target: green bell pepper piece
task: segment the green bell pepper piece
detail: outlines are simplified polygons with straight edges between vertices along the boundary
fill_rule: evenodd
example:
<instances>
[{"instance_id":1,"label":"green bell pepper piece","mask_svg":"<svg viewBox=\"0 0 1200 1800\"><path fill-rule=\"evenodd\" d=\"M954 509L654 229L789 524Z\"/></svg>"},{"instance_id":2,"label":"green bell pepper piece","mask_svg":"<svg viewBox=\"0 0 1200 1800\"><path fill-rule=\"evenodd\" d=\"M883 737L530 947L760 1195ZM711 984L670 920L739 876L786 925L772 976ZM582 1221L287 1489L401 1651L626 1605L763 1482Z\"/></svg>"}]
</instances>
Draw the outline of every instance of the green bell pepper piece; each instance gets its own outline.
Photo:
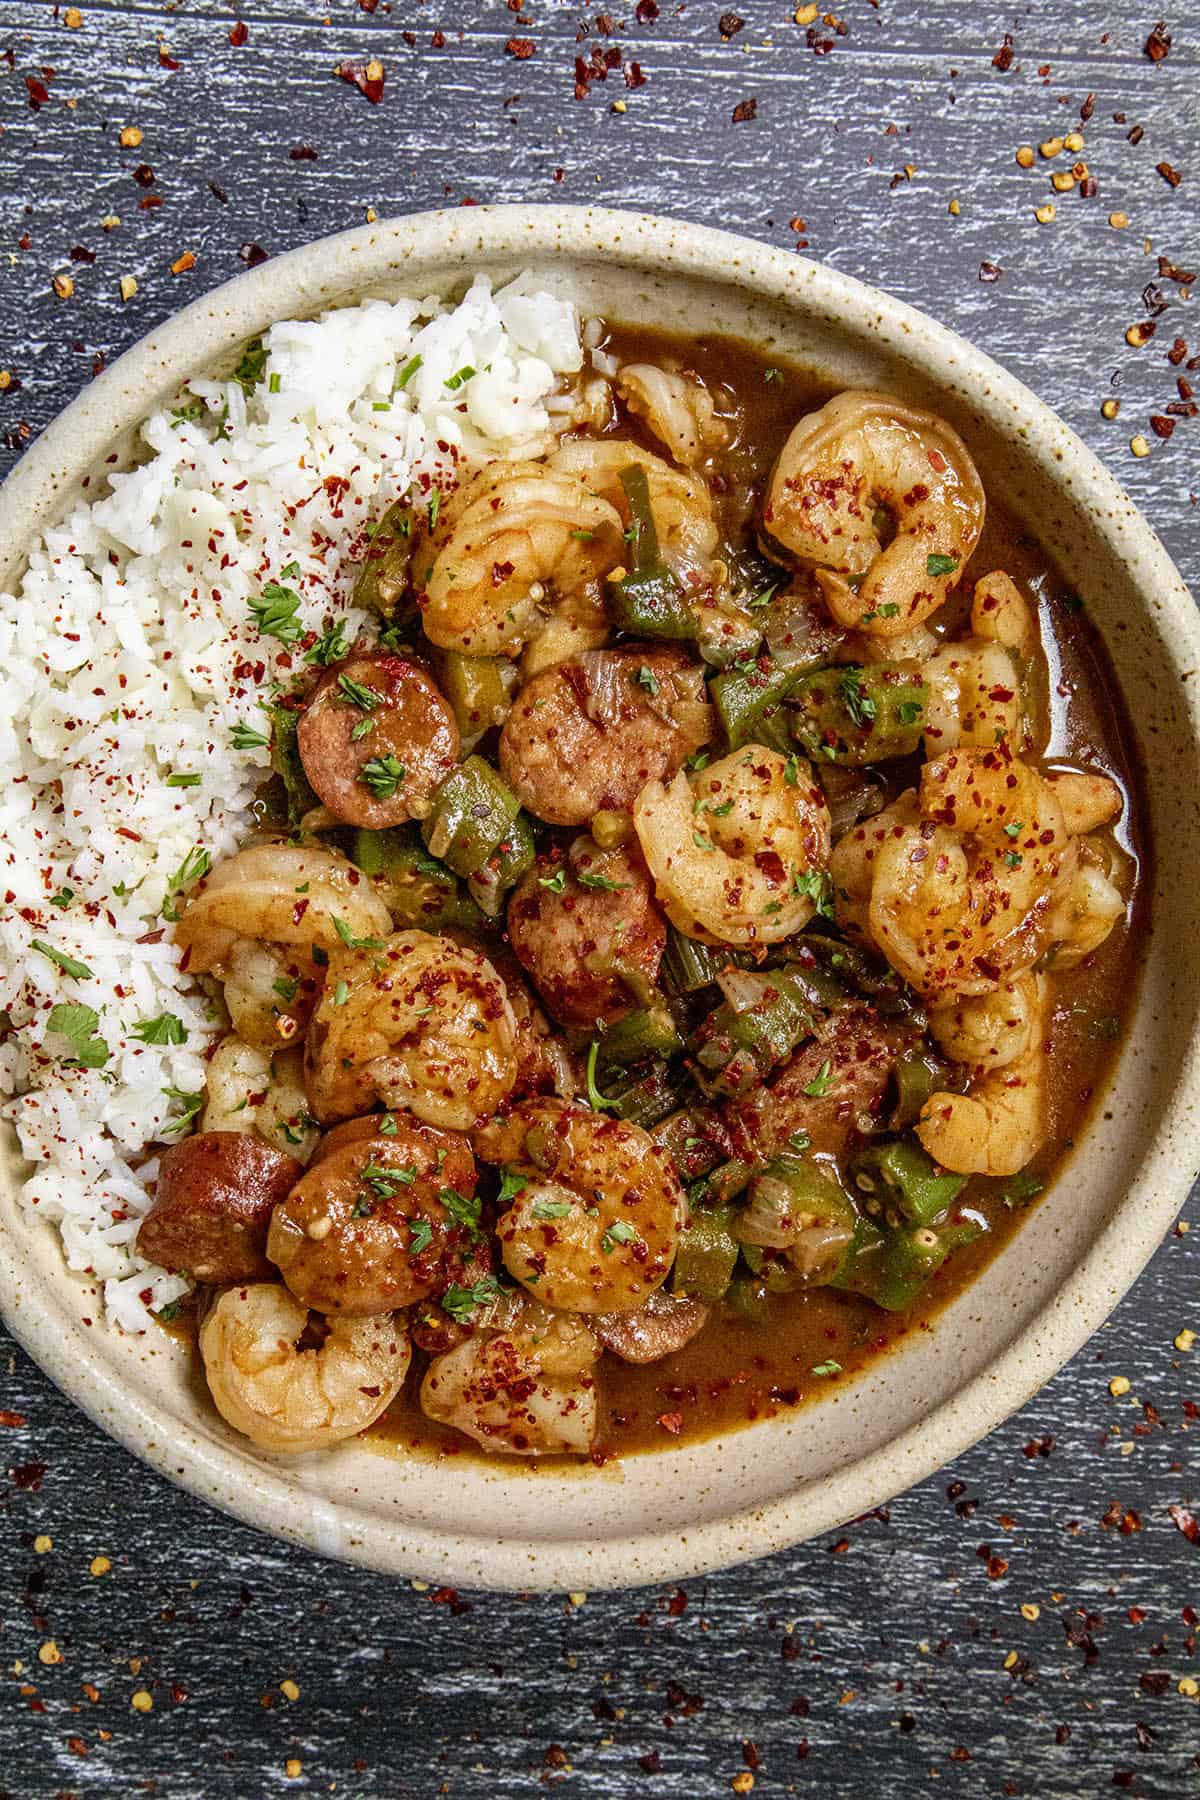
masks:
<instances>
[{"instance_id":1,"label":"green bell pepper piece","mask_svg":"<svg viewBox=\"0 0 1200 1800\"><path fill-rule=\"evenodd\" d=\"M470 876L482 867L507 835L520 810L518 800L494 768L479 756L472 755L444 779L434 794L431 811L420 827L428 851L443 861L458 875Z\"/></svg>"}]
</instances>

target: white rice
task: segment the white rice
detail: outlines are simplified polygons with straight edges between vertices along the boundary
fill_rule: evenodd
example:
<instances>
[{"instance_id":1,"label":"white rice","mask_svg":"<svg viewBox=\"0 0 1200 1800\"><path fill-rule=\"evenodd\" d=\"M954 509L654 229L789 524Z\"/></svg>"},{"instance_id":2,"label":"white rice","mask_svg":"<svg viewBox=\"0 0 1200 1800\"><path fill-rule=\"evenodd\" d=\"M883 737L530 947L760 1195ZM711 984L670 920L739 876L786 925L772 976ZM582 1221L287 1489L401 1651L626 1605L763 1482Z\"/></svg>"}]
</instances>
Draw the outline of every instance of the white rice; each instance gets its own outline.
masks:
<instances>
[{"instance_id":1,"label":"white rice","mask_svg":"<svg viewBox=\"0 0 1200 1800\"><path fill-rule=\"evenodd\" d=\"M573 305L518 280L497 293L479 278L460 304L374 301L308 322L282 321L266 334L264 377L248 396L238 382L194 379L175 410L154 413L141 430L148 457L129 473L95 472L87 500L34 544L18 594L0 594L0 1002L13 1026L0 1043L0 1091L32 1169L21 1200L60 1230L68 1265L102 1281L109 1319L134 1332L188 1284L139 1258L133 1244L157 1165L141 1159L182 1113L177 1098L203 1088L205 1053L222 1024L183 974L162 914L180 870L201 849L215 860L238 847L250 827L249 807L269 762L265 749L233 750L229 733L239 721L265 733L270 682L289 684L303 658L257 630L248 602L293 562L302 624L318 633L342 617L352 638L357 616L348 603L367 525L395 499L453 483L458 460L538 453L572 405L563 380L581 370L580 326ZM100 1068L69 1067L76 1046L46 1021L56 1003L90 1006L109 1054ZM141 1043L132 1028L169 1012L185 1025L180 1046ZM73 976L33 946L35 939L87 968ZM397 379L416 357L421 364L398 392ZM196 785L168 785L170 776L199 776ZM453 389L446 383L465 368L476 372Z\"/></svg>"}]
</instances>

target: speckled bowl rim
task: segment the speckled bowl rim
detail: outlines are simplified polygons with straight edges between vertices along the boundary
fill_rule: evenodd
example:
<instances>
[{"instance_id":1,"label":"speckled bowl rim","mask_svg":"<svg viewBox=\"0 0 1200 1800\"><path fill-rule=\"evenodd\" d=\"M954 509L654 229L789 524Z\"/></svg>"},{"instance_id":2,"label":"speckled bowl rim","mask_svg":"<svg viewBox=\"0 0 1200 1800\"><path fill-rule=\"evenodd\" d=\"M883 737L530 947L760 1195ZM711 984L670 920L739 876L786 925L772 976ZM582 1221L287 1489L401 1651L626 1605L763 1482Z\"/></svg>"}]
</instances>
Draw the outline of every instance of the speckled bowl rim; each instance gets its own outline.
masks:
<instances>
[{"instance_id":1,"label":"speckled bowl rim","mask_svg":"<svg viewBox=\"0 0 1200 1800\"><path fill-rule=\"evenodd\" d=\"M670 219L608 209L516 205L418 214L351 230L283 254L195 301L133 347L67 408L29 449L0 492L0 550L21 549L49 522L72 480L146 413L146 396L172 370L182 379L276 319L310 311L330 285L368 287L415 266L473 255L478 259L608 257L631 271L730 281L757 298L828 320L893 351L937 381L970 368L973 403L986 426L1006 439L1017 437L1049 481L1083 506L1147 599L1178 671L1200 663L1200 630L1194 603L1160 541L1114 478L1075 434L1026 387L961 337L906 304L835 270L735 235ZM977 1377L916 1425L819 1483L765 1505L735 1509L716 1519L607 1541L474 1537L391 1524L352 1504L337 1507L336 1554L384 1571L507 1589L615 1587L680 1578L782 1549L867 1511L953 1460L1026 1402L1099 1328L1152 1255L1187 1195L1196 1137L1185 1116L1200 1090L1200 1045L1195 1035L1139 1179L1073 1270L1073 1279ZM98 1425L167 1478L256 1527L326 1553L334 1547L318 1508L294 1508L295 1476L214 1442L197 1442L128 1392L100 1357L82 1365L64 1341L52 1307L22 1282L17 1244L0 1231L0 1314L34 1360ZM1200 682L1188 683L1191 730L1200 740Z\"/></svg>"}]
</instances>

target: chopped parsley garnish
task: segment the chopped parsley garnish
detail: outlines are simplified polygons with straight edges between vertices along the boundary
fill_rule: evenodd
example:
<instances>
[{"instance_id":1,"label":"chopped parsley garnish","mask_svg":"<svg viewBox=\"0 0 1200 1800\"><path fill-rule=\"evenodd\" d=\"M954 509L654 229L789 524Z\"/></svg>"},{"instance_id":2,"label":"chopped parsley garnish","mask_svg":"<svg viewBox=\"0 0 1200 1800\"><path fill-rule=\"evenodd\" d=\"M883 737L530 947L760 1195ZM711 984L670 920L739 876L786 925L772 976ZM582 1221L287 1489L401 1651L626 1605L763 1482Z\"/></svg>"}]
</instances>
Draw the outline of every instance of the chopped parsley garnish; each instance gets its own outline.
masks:
<instances>
[{"instance_id":1,"label":"chopped parsley garnish","mask_svg":"<svg viewBox=\"0 0 1200 1800\"><path fill-rule=\"evenodd\" d=\"M457 391L465 385L475 375L476 371L472 365L465 365L444 381L444 386L451 391Z\"/></svg>"},{"instance_id":2,"label":"chopped parsley garnish","mask_svg":"<svg viewBox=\"0 0 1200 1800\"><path fill-rule=\"evenodd\" d=\"M1044 1183L1024 1172L1019 1172L1002 1192L1001 1199L1005 1206L1011 1209L1027 1203L1043 1191Z\"/></svg>"},{"instance_id":3,"label":"chopped parsley garnish","mask_svg":"<svg viewBox=\"0 0 1200 1800\"><path fill-rule=\"evenodd\" d=\"M48 903L56 908L66 911L74 897L74 890L63 885L55 895L51 896Z\"/></svg>"},{"instance_id":4,"label":"chopped parsley garnish","mask_svg":"<svg viewBox=\"0 0 1200 1800\"><path fill-rule=\"evenodd\" d=\"M368 714L374 711L381 698L379 692L368 685L360 683L341 673L337 684L343 701Z\"/></svg>"},{"instance_id":5,"label":"chopped parsley garnish","mask_svg":"<svg viewBox=\"0 0 1200 1800\"><path fill-rule=\"evenodd\" d=\"M813 905L819 916L830 918L834 916L833 891L833 880L829 872L822 870L808 870L804 874L793 872L792 888L793 894L807 898Z\"/></svg>"},{"instance_id":6,"label":"chopped parsley garnish","mask_svg":"<svg viewBox=\"0 0 1200 1800\"><path fill-rule=\"evenodd\" d=\"M478 1236L481 1206L480 1199L476 1196L468 1196L451 1187L444 1187L439 1190L438 1198L456 1224L470 1231L473 1236Z\"/></svg>"},{"instance_id":7,"label":"chopped parsley garnish","mask_svg":"<svg viewBox=\"0 0 1200 1800\"><path fill-rule=\"evenodd\" d=\"M166 1012L153 1019L141 1021L132 1028L130 1035L147 1044L158 1045L180 1045L186 1041L187 1033L182 1021L174 1013Z\"/></svg>"},{"instance_id":8,"label":"chopped parsley garnish","mask_svg":"<svg viewBox=\"0 0 1200 1800\"><path fill-rule=\"evenodd\" d=\"M405 779L407 771L404 765L392 753L379 757L371 758L361 766L358 779L365 784L377 798L386 799L393 797Z\"/></svg>"},{"instance_id":9,"label":"chopped parsley garnish","mask_svg":"<svg viewBox=\"0 0 1200 1800\"><path fill-rule=\"evenodd\" d=\"M875 700L863 690L860 675L857 670L849 669L842 674L839 685L841 697L846 710L854 724L859 727L869 727L876 717L877 708Z\"/></svg>"},{"instance_id":10,"label":"chopped parsley garnish","mask_svg":"<svg viewBox=\"0 0 1200 1800\"><path fill-rule=\"evenodd\" d=\"M344 659L348 653L349 644L345 634L344 622L339 621L325 631L304 654L307 662L327 667Z\"/></svg>"},{"instance_id":11,"label":"chopped parsley garnish","mask_svg":"<svg viewBox=\"0 0 1200 1800\"><path fill-rule=\"evenodd\" d=\"M248 602L250 610L254 616L260 635L271 636L284 643L295 643L305 632L297 615L300 604L300 596L294 589L277 582L268 582L263 588L261 596Z\"/></svg>"},{"instance_id":12,"label":"chopped parsley garnish","mask_svg":"<svg viewBox=\"0 0 1200 1800\"><path fill-rule=\"evenodd\" d=\"M590 542L594 540L596 534L593 531L581 529L579 530L574 530L569 534L573 540L583 542Z\"/></svg>"},{"instance_id":13,"label":"chopped parsley garnish","mask_svg":"<svg viewBox=\"0 0 1200 1800\"><path fill-rule=\"evenodd\" d=\"M168 886L172 893L192 884L205 876L211 867L211 854L201 847L194 847L187 855L177 870L169 877Z\"/></svg>"},{"instance_id":14,"label":"chopped parsley garnish","mask_svg":"<svg viewBox=\"0 0 1200 1800\"><path fill-rule=\"evenodd\" d=\"M423 357L417 354L405 364L394 381L393 392L402 391L423 365Z\"/></svg>"},{"instance_id":15,"label":"chopped parsley garnish","mask_svg":"<svg viewBox=\"0 0 1200 1800\"><path fill-rule=\"evenodd\" d=\"M505 1168L502 1173L501 1187L497 1196L497 1205L506 1206L529 1184L530 1178L517 1170L510 1168Z\"/></svg>"},{"instance_id":16,"label":"chopped parsley garnish","mask_svg":"<svg viewBox=\"0 0 1200 1800\"><path fill-rule=\"evenodd\" d=\"M599 1039L593 1039L589 1049L586 1067L586 1087L588 1103L594 1112L604 1109L619 1110L619 1101L605 1097L598 1089L595 1080L597 1059L599 1048Z\"/></svg>"},{"instance_id":17,"label":"chopped parsley garnish","mask_svg":"<svg viewBox=\"0 0 1200 1800\"><path fill-rule=\"evenodd\" d=\"M289 1004L295 999L299 984L297 980L286 977L279 977L272 984L272 990L285 1004Z\"/></svg>"},{"instance_id":18,"label":"chopped parsley garnish","mask_svg":"<svg viewBox=\"0 0 1200 1800\"><path fill-rule=\"evenodd\" d=\"M685 760L684 766L688 771L699 772L706 768L711 761L711 753L706 750L701 750L694 753Z\"/></svg>"},{"instance_id":19,"label":"chopped parsley garnish","mask_svg":"<svg viewBox=\"0 0 1200 1800\"><path fill-rule=\"evenodd\" d=\"M72 1044L73 1054L71 1062L85 1068L101 1068L107 1061L110 1053L107 1043L96 1034L99 1021L98 1013L91 1007L81 1004L60 1003L51 1008L47 1020L47 1028L68 1038Z\"/></svg>"},{"instance_id":20,"label":"chopped parsley garnish","mask_svg":"<svg viewBox=\"0 0 1200 1800\"><path fill-rule=\"evenodd\" d=\"M245 750L269 747L270 737L243 722L238 722L232 728L230 734L230 746L237 750Z\"/></svg>"},{"instance_id":21,"label":"chopped parsley garnish","mask_svg":"<svg viewBox=\"0 0 1200 1800\"><path fill-rule=\"evenodd\" d=\"M372 1201L364 1195L360 1195L356 1199L351 1209L351 1216L357 1218L373 1216L374 1206Z\"/></svg>"},{"instance_id":22,"label":"chopped parsley garnish","mask_svg":"<svg viewBox=\"0 0 1200 1800\"><path fill-rule=\"evenodd\" d=\"M603 1233L601 1241L601 1251L608 1255L620 1244L625 1244L636 1240L638 1235L635 1227L627 1221L617 1219Z\"/></svg>"},{"instance_id":23,"label":"chopped parsley garnish","mask_svg":"<svg viewBox=\"0 0 1200 1800\"><path fill-rule=\"evenodd\" d=\"M639 668L635 678L637 684L644 688L652 697L656 697L660 690L660 684L652 669L644 663Z\"/></svg>"},{"instance_id":24,"label":"chopped parsley garnish","mask_svg":"<svg viewBox=\"0 0 1200 1800\"><path fill-rule=\"evenodd\" d=\"M77 979L92 978L93 972L89 967L41 940L33 939L31 947L61 969L68 975Z\"/></svg>"},{"instance_id":25,"label":"chopped parsley garnish","mask_svg":"<svg viewBox=\"0 0 1200 1800\"><path fill-rule=\"evenodd\" d=\"M783 381L783 371L776 367L769 367L764 371L763 378L766 383L776 383Z\"/></svg>"},{"instance_id":26,"label":"chopped parsley garnish","mask_svg":"<svg viewBox=\"0 0 1200 1800\"><path fill-rule=\"evenodd\" d=\"M545 1221L560 1219L568 1215L572 1209L571 1203L566 1201L538 1200L533 1205L532 1214L535 1219Z\"/></svg>"},{"instance_id":27,"label":"chopped parsley garnish","mask_svg":"<svg viewBox=\"0 0 1200 1800\"><path fill-rule=\"evenodd\" d=\"M816 1376L823 1377L830 1377L842 1373L842 1365L834 1359L829 1359L811 1368L811 1373Z\"/></svg>"},{"instance_id":28,"label":"chopped parsley garnish","mask_svg":"<svg viewBox=\"0 0 1200 1800\"><path fill-rule=\"evenodd\" d=\"M833 1089L835 1082L831 1074L831 1062L827 1059L822 1064L817 1074L812 1081L805 1085L802 1091L807 1096L815 1098L822 1098L827 1096Z\"/></svg>"},{"instance_id":29,"label":"chopped parsley garnish","mask_svg":"<svg viewBox=\"0 0 1200 1800\"><path fill-rule=\"evenodd\" d=\"M912 700L900 701L897 707L897 716L899 723L906 726L916 723L924 709L923 702Z\"/></svg>"},{"instance_id":30,"label":"chopped parsley garnish","mask_svg":"<svg viewBox=\"0 0 1200 1800\"><path fill-rule=\"evenodd\" d=\"M495 1276L483 1276L469 1287L452 1284L441 1297L441 1307L456 1323L465 1324L476 1310L499 1298L501 1290Z\"/></svg>"},{"instance_id":31,"label":"chopped parsley garnish","mask_svg":"<svg viewBox=\"0 0 1200 1800\"><path fill-rule=\"evenodd\" d=\"M1011 839L1015 839L1023 828L1023 821L1014 821L1004 826L1004 833Z\"/></svg>"},{"instance_id":32,"label":"chopped parsley garnish","mask_svg":"<svg viewBox=\"0 0 1200 1800\"><path fill-rule=\"evenodd\" d=\"M193 1092L168 1087L161 1090L166 1097L179 1103L184 1110L175 1118L164 1124L161 1129L162 1135L175 1134L184 1130L198 1114L205 1101L205 1093L203 1089Z\"/></svg>"},{"instance_id":33,"label":"chopped parsley garnish","mask_svg":"<svg viewBox=\"0 0 1200 1800\"><path fill-rule=\"evenodd\" d=\"M349 987L344 979L339 979L336 985L333 998L333 1004L338 1007L344 1006L347 1002L349 994Z\"/></svg>"},{"instance_id":34,"label":"chopped parsley garnish","mask_svg":"<svg viewBox=\"0 0 1200 1800\"><path fill-rule=\"evenodd\" d=\"M398 1129L396 1120L390 1114L385 1114L381 1119L377 1128L379 1133L384 1136L393 1137L397 1135Z\"/></svg>"},{"instance_id":35,"label":"chopped parsley garnish","mask_svg":"<svg viewBox=\"0 0 1200 1800\"><path fill-rule=\"evenodd\" d=\"M1013 870L1022 866L1023 860L1023 856L1018 851L1010 851L1005 854L1004 859L1005 865L1008 869Z\"/></svg>"},{"instance_id":36,"label":"chopped parsley garnish","mask_svg":"<svg viewBox=\"0 0 1200 1800\"><path fill-rule=\"evenodd\" d=\"M409 1250L414 1255L420 1255L431 1246L433 1235L433 1230L430 1221L422 1216L408 1221L409 1237Z\"/></svg>"},{"instance_id":37,"label":"chopped parsley garnish","mask_svg":"<svg viewBox=\"0 0 1200 1800\"><path fill-rule=\"evenodd\" d=\"M958 556L938 553L930 553L927 558L927 574L932 577L939 577L951 574L958 568L960 560Z\"/></svg>"},{"instance_id":38,"label":"chopped parsley garnish","mask_svg":"<svg viewBox=\"0 0 1200 1800\"><path fill-rule=\"evenodd\" d=\"M383 948L383 941L375 938L356 938L345 920L338 916L333 916L334 927L342 943L348 948L378 950Z\"/></svg>"},{"instance_id":39,"label":"chopped parsley garnish","mask_svg":"<svg viewBox=\"0 0 1200 1800\"><path fill-rule=\"evenodd\" d=\"M716 846L710 840L697 831L693 831L692 836L693 844L699 849L706 852L710 852L714 850Z\"/></svg>"},{"instance_id":40,"label":"chopped parsley garnish","mask_svg":"<svg viewBox=\"0 0 1200 1800\"><path fill-rule=\"evenodd\" d=\"M402 1186L412 1186L416 1179L416 1167L391 1167L370 1161L360 1170L360 1178L379 1199L392 1199Z\"/></svg>"},{"instance_id":41,"label":"chopped parsley garnish","mask_svg":"<svg viewBox=\"0 0 1200 1800\"><path fill-rule=\"evenodd\" d=\"M199 772L173 772L167 777L166 786L170 788L191 788L201 785L202 777Z\"/></svg>"},{"instance_id":42,"label":"chopped parsley garnish","mask_svg":"<svg viewBox=\"0 0 1200 1800\"><path fill-rule=\"evenodd\" d=\"M242 387L245 394L249 395L255 386L261 382L264 373L267 353L261 338L254 338L247 346L233 372L233 377Z\"/></svg>"},{"instance_id":43,"label":"chopped parsley garnish","mask_svg":"<svg viewBox=\"0 0 1200 1800\"><path fill-rule=\"evenodd\" d=\"M785 784L794 787L798 785L798 757L794 754L790 754L786 760L784 772Z\"/></svg>"},{"instance_id":44,"label":"chopped parsley garnish","mask_svg":"<svg viewBox=\"0 0 1200 1800\"><path fill-rule=\"evenodd\" d=\"M431 533L435 530L440 510L442 496L440 488L435 486L432 490L429 498L427 510L428 528Z\"/></svg>"},{"instance_id":45,"label":"chopped parsley garnish","mask_svg":"<svg viewBox=\"0 0 1200 1800\"><path fill-rule=\"evenodd\" d=\"M809 1134L801 1129L790 1134L788 1140L789 1148L798 1154L802 1154L810 1148L811 1138Z\"/></svg>"},{"instance_id":46,"label":"chopped parsley garnish","mask_svg":"<svg viewBox=\"0 0 1200 1800\"><path fill-rule=\"evenodd\" d=\"M610 892L627 891L629 885L615 882L605 876L588 871L577 871L577 878L582 886L593 889Z\"/></svg>"},{"instance_id":47,"label":"chopped parsley garnish","mask_svg":"<svg viewBox=\"0 0 1200 1800\"><path fill-rule=\"evenodd\" d=\"M560 894L564 892L566 883L566 868L560 868L551 877L538 877L539 885L554 893Z\"/></svg>"}]
</instances>

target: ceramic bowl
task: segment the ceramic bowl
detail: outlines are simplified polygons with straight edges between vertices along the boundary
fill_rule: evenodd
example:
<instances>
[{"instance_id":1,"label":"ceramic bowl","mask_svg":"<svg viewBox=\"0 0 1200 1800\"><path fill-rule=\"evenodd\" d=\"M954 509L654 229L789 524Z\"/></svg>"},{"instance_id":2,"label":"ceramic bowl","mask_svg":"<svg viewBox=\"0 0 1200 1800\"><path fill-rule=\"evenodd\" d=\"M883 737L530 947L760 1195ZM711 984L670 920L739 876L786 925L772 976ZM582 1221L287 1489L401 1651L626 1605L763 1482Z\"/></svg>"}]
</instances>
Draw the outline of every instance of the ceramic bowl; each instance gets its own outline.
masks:
<instances>
[{"instance_id":1,"label":"ceramic bowl","mask_svg":"<svg viewBox=\"0 0 1200 1800\"><path fill-rule=\"evenodd\" d=\"M128 444L135 424L193 374L275 321L380 294L450 292L480 268L499 278L530 268L583 305L620 319L742 336L811 368L823 382L885 389L947 418L968 442L989 491L1006 500L1081 586L1117 669L1139 740L1132 751L1145 773L1156 862L1138 1005L1111 1088L1066 1170L1011 1243L936 1324L814 1406L724 1436L573 1473L465 1461L406 1460L358 1441L319 1458L274 1459L228 1431L204 1397L187 1355L162 1334L123 1339L97 1319L95 1301L65 1268L55 1233L26 1219L13 1198L20 1167L10 1141L0 1197L0 1301L7 1324L36 1361L100 1426L172 1481L271 1534L390 1572L467 1586L584 1589L675 1579L773 1551L867 1511L953 1458L1027 1400L1097 1329L1153 1252L1186 1194L1197 1158L1199 956L1195 954L1194 872L1200 857L1200 683L1184 678L1200 664L1200 633L1192 600L1154 533L1094 456L1034 395L961 338L905 305L834 271L734 236L663 219L597 209L499 207L426 214L354 230L275 259L199 300L129 352L73 403L28 452L0 494L0 581L14 578L31 535L68 505L79 477Z\"/></svg>"}]
</instances>

